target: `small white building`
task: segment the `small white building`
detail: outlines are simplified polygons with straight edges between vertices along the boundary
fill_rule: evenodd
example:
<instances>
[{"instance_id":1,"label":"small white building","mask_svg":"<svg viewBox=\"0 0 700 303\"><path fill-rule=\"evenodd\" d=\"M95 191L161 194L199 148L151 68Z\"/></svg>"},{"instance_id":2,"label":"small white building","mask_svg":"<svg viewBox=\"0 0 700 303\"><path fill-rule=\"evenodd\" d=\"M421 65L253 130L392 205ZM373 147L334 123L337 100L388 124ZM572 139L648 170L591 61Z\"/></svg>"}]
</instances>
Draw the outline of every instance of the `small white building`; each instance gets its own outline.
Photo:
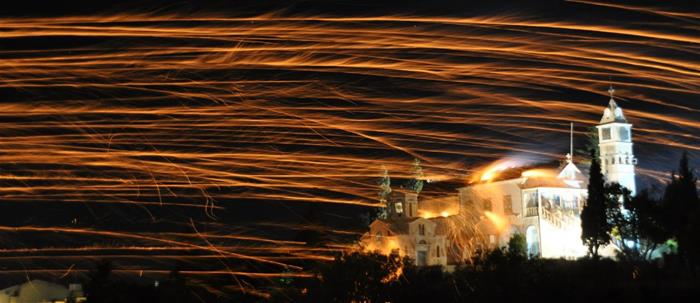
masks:
<instances>
[{"instance_id":1,"label":"small white building","mask_svg":"<svg viewBox=\"0 0 700 303\"><path fill-rule=\"evenodd\" d=\"M36 279L0 290L0 303L44 303L87 302L84 295L80 284L70 284L68 288L63 285Z\"/></svg>"}]
</instances>

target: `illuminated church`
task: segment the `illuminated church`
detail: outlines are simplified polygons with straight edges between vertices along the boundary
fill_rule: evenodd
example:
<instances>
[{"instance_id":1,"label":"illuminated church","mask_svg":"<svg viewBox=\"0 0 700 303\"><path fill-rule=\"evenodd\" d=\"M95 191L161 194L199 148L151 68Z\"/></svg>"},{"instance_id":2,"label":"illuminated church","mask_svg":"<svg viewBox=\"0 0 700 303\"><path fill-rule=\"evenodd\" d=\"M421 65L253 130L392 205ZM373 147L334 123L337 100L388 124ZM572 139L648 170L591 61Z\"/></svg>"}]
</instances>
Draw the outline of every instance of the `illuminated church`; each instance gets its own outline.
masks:
<instances>
[{"instance_id":1,"label":"illuminated church","mask_svg":"<svg viewBox=\"0 0 700 303\"><path fill-rule=\"evenodd\" d=\"M408 256L418 265L438 265L447 266L459 263L467 257L464 250L455 249L463 237L454 234L466 225L457 224L464 213L480 213L478 225L483 246L504 247L515 232L525 236L528 255L546 258L575 258L584 256L588 252L581 239L581 224L580 215L587 196L587 175L582 173L575 164L572 154L567 154L565 162L559 167L524 167L507 163L498 163L483 173L478 180L465 187L458 188L458 195L451 203L458 206L447 212L436 211L434 203L428 203L419 200L419 191L403 190L386 195L387 217L375 220L370 226L370 231L363 236L362 243L366 248ZM632 127L613 98L614 91L611 86L609 102L597 127L598 132L601 168L607 182L618 182L634 194L636 190L635 175L636 159L633 152ZM477 236L469 230L468 237Z\"/></svg>"}]
</instances>

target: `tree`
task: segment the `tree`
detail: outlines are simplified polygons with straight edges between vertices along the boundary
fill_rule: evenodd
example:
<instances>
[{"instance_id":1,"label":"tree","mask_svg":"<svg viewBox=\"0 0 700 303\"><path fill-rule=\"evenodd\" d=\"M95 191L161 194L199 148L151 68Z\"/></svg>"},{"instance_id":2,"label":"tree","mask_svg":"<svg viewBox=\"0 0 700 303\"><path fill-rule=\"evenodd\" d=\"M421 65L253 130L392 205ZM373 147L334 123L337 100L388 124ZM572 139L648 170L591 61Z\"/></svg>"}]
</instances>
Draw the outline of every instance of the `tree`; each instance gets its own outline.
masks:
<instances>
[{"instance_id":1,"label":"tree","mask_svg":"<svg viewBox=\"0 0 700 303\"><path fill-rule=\"evenodd\" d=\"M692 247L697 245L697 240L693 239L695 229L700 229L697 225L697 221L700 201L698 197L696 184L697 180L689 166L688 152L684 152L681 158L677 175L672 173L670 182L666 188L663 199L663 204L665 217L664 224L670 235L675 238L678 243L678 251L682 258L687 258L689 252L697 250Z\"/></svg>"},{"instance_id":2,"label":"tree","mask_svg":"<svg viewBox=\"0 0 700 303\"><path fill-rule=\"evenodd\" d=\"M608 220L607 211L608 206L606 194L606 190L599 160L594 150L590 150L591 160L592 161L589 176L588 193L588 197L581 214L582 234L582 239L584 243L588 248L589 255L596 259L600 258L598 251L600 247L609 243L611 239L610 234L612 227Z\"/></svg>"},{"instance_id":3,"label":"tree","mask_svg":"<svg viewBox=\"0 0 700 303\"><path fill-rule=\"evenodd\" d=\"M517 232L511 236L509 240L507 250L508 248L508 255L512 257L527 257L527 245L525 237L521 233Z\"/></svg>"},{"instance_id":4,"label":"tree","mask_svg":"<svg viewBox=\"0 0 700 303\"><path fill-rule=\"evenodd\" d=\"M309 203L308 207L307 212L303 217L304 222L301 224L303 228L294 238L295 241L301 241L305 243L310 246L315 246L319 245L323 243L327 240L323 233L321 232L323 224L323 220L318 214L318 207L317 203Z\"/></svg>"},{"instance_id":5,"label":"tree","mask_svg":"<svg viewBox=\"0 0 700 303\"><path fill-rule=\"evenodd\" d=\"M585 150L579 150L578 153L583 154L585 154L588 150L590 153L591 149L595 154L595 159L599 159L599 136L597 127L591 127L588 132L586 136L587 137L587 141L585 146Z\"/></svg>"},{"instance_id":6,"label":"tree","mask_svg":"<svg viewBox=\"0 0 700 303\"><path fill-rule=\"evenodd\" d=\"M161 302L183 303L186 302L196 302L195 299L187 285L187 278L181 274L180 271L183 266L182 262L178 261L165 280L157 288L159 297Z\"/></svg>"},{"instance_id":7,"label":"tree","mask_svg":"<svg viewBox=\"0 0 700 303\"><path fill-rule=\"evenodd\" d=\"M157 302L157 295L155 287L151 285L145 285L138 283L132 283L121 280L112 275L114 268L113 264L107 260L103 260L96 264L96 268L87 273L90 279L86 284L85 289L88 303L96 302L101 303L133 302L137 303L142 302Z\"/></svg>"},{"instance_id":8,"label":"tree","mask_svg":"<svg viewBox=\"0 0 700 303\"><path fill-rule=\"evenodd\" d=\"M419 193L421 192L424 185L424 174L420 165L420 160L416 158L414 160L413 167L411 172L413 176L413 178L407 181L405 185L406 189Z\"/></svg>"},{"instance_id":9,"label":"tree","mask_svg":"<svg viewBox=\"0 0 700 303\"><path fill-rule=\"evenodd\" d=\"M404 267L407 261L397 255L385 255L378 253L371 253L354 252L337 256L335 260L321 269L319 273L320 284L309 291L309 299L313 302L386 302L390 300L390 289L400 277Z\"/></svg>"},{"instance_id":10,"label":"tree","mask_svg":"<svg viewBox=\"0 0 700 303\"><path fill-rule=\"evenodd\" d=\"M379 199L381 203L386 203L387 199L392 191L391 186L391 180L388 171L385 167L382 167L383 172L382 177L378 180L377 184L379 185L380 189L378 193Z\"/></svg>"},{"instance_id":11,"label":"tree","mask_svg":"<svg viewBox=\"0 0 700 303\"><path fill-rule=\"evenodd\" d=\"M385 166L382 166L382 175L377 182L380 189L378 193L380 203L383 207L377 207L371 209L362 216L363 220L366 224L363 226L368 226L375 220L379 218L385 219L387 215L386 207L387 202L392 191L391 186L391 179L388 171Z\"/></svg>"},{"instance_id":12,"label":"tree","mask_svg":"<svg viewBox=\"0 0 700 303\"><path fill-rule=\"evenodd\" d=\"M611 235L611 239L613 243L620 251L620 257L630 260L638 260L642 259L639 245L640 237L640 217L638 212L631 204L631 192L626 188L617 183L606 184L606 202L612 206L607 209L607 217L612 226Z\"/></svg>"},{"instance_id":13,"label":"tree","mask_svg":"<svg viewBox=\"0 0 700 303\"><path fill-rule=\"evenodd\" d=\"M681 158L677 174L671 173L671 180L667 186L663 196L664 219L664 226L677 245L677 250L680 261L687 263L684 267L690 269L691 274L696 275L697 271L696 269L700 262L700 242L697 238L700 233L700 201L697 190L697 180L689 164L688 152L684 152Z\"/></svg>"},{"instance_id":14,"label":"tree","mask_svg":"<svg viewBox=\"0 0 700 303\"><path fill-rule=\"evenodd\" d=\"M103 260L96 264L95 268L88 273L89 281L86 285L85 289L87 297L87 302L102 302L106 300L106 295L105 294L109 288L109 285L111 281L111 274L114 267L112 263L106 260Z\"/></svg>"},{"instance_id":15,"label":"tree","mask_svg":"<svg viewBox=\"0 0 700 303\"><path fill-rule=\"evenodd\" d=\"M668 232L664 228L662 222L662 212L659 200L652 197L648 190L644 189L624 205L625 209L635 214L636 221L630 222L638 232L638 239L640 258L650 260L654 251L669 238Z\"/></svg>"}]
</instances>

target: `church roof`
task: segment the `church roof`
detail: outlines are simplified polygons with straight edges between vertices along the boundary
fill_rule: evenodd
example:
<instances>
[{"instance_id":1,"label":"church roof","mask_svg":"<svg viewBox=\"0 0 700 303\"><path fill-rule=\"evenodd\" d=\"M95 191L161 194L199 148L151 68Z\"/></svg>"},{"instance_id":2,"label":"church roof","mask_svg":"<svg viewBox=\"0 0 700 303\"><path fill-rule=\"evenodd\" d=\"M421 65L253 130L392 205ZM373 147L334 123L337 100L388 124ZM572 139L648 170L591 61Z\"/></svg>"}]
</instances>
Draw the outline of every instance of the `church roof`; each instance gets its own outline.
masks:
<instances>
[{"instance_id":1,"label":"church roof","mask_svg":"<svg viewBox=\"0 0 700 303\"><path fill-rule=\"evenodd\" d=\"M518 186L523 189L542 187L569 188L585 188L586 182L585 173L580 170L573 162L566 162L566 165L561 165L555 162L551 162L512 168L502 171L494 178L488 181L480 181L469 185L464 188L504 181L509 182L517 182ZM531 171L540 172L530 175L526 173Z\"/></svg>"},{"instance_id":2,"label":"church roof","mask_svg":"<svg viewBox=\"0 0 700 303\"><path fill-rule=\"evenodd\" d=\"M587 181L580 170L574 163L570 155L567 155L567 159L566 164L559 168L558 173L550 175L548 174L534 174L533 176L529 176L519 187L524 188L550 187L559 188L581 188Z\"/></svg>"},{"instance_id":3,"label":"church roof","mask_svg":"<svg viewBox=\"0 0 700 303\"><path fill-rule=\"evenodd\" d=\"M581 172L571 159L569 155L566 156L569 157L569 158L566 165L561 169L558 178L566 178L573 179L578 178L578 175L582 174L581 173Z\"/></svg>"},{"instance_id":4,"label":"church roof","mask_svg":"<svg viewBox=\"0 0 700 303\"><path fill-rule=\"evenodd\" d=\"M446 235L450 229L450 221L454 219L450 217L435 217L433 218L429 218L428 220L435 223L436 225L435 230L435 234L438 235Z\"/></svg>"},{"instance_id":5,"label":"church roof","mask_svg":"<svg viewBox=\"0 0 700 303\"><path fill-rule=\"evenodd\" d=\"M628 123L623 113L622 108L618 106L614 99L611 97L608 107L605 108L604 113L600 121L600 124L603 124L616 122L623 123Z\"/></svg>"},{"instance_id":6,"label":"church roof","mask_svg":"<svg viewBox=\"0 0 700 303\"><path fill-rule=\"evenodd\" d=\"M411 218L403 218L381 219L376 219L379 221L384 223L388 226L392 233L399 235L400 234L408 234L409 228L409 224L415 220L420 218L418 217Z\"/></svg>"},{"instance_id":7,"label":"church roof","mask_svg":"<svg viewBox=\"0 0 700 303\"><path fill-rule=\"evenodd\" d=\"M614 122L623 123L628 123L623 113L622 109L617 104L614 99L614 94L615 90L612 85L611 85L608 91L610 98L608 106L604 111L604 113L601 119L600 124L614 123Z\"/></svg>"},{"instance_id":8,"label":"church roof","mask_svg":"<svg viewBox=\"0 0 700 303\"><path fill-rule=\"evenodd\" d=\"M538 178L528 178L520 187L524 189L531 188L547 187L556 188L582 188L583 180L569 180L561 178Z\"/></svg>"},{"instance_id":9,"label":"church roof","mask_svg":"<svg viewBox=\"0 0 700 303\"><path fill-rule=\"evenodd\" d=\"M437 235L446 235L450 227L450 220L454 219L451 217L447 217L437 216L439 217L424 218L420 217L404 218L380 219L376 220L380 222L386 224L391 232L396 235L402 235L409 234L409 225L417 220L426 220L435 224L436 224L436 229L435 231Z\"/></svg>"}]
</instances>

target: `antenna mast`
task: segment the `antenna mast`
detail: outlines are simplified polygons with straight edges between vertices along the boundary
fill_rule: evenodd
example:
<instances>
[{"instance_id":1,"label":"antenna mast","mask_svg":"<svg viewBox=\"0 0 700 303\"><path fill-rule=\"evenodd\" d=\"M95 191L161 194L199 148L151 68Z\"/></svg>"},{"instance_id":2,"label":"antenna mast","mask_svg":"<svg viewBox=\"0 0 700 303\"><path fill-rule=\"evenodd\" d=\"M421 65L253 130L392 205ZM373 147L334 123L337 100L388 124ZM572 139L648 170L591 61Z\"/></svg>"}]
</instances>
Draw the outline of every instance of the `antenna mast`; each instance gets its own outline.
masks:
<instances>
[{"instance_id":1,"label":"antenna mast","mask_svg":"<svg viewBox=\"0 0 700 303\"><path fill-rule=\"evenodd\" d=\"M573 130L574 126L573 122L571 122L570 127L570 151L571 161L573 164L573 154L574 156L573 147Z\"/></svg>"}]
</instances>

